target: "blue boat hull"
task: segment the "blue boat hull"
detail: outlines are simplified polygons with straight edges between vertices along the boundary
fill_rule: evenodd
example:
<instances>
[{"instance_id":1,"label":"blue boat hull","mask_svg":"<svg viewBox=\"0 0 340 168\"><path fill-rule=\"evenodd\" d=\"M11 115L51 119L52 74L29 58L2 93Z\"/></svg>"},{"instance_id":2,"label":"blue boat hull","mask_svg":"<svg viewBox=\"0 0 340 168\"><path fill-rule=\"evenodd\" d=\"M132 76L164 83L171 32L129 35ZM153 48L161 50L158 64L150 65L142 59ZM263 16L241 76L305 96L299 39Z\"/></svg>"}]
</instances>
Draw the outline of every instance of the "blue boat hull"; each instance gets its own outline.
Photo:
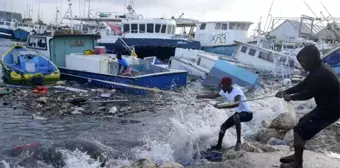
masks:
<instances>
[{"instance_id":1,"label":"blue boat hull","mask_svg":"<svg viewBox=\"0 0 340 168\"><path fill-rule=\"evenodd\" d=\"M10 29L0 28L0 33L2 33L12 35L13 34L13 30Z\"/></svg>"},{"instance_id":2,"label":"blue boat hull","mask_svg":"<svg viewBox=\"0 0 340 168\"><path fill-rule=\"evenodd\" d=\"M140 59L141 58L152 56L156 56L158 59L162 60L169 59L170 57L175 55L175 48L195 49L199 50L201 47L200 42L196 41L183 40L173 39L148 39L128 38L122 38L127 45L129 46L133 46L135 47L135 51ZM122 41L118 39L115 43L97 43L101 46L105 46L107 53L111 53L115 54L119 52L125 54L129 54L129 51L125 49L124 45Z\"/></svg>"},{"instance_id":3,"label":"blue boat hull","mask_svg":"<svg viewBox=\"0 0 340 168\"><path fill-rule=\"evenodd\" d=\"M2 38L11 39L13 35L13 31L9 29L1 28L0 29L0 38Z\"/></svg>"},{"instance_id":4,"label":"blue boat hull","mask_svg":"<svg viewBox=\"0 0 340 168\"><path fill-rule=\"evenodd\" d=\"M20 41L26 41L30 33L24 30L19 28L20 29L16 29L13 34L15 40Z\"/></svg>"},{"instance_id":5,"label":"blue boat hull","mask_svg":"<svg viewBox=\"0 0 340 168\"><path fill-rule=\"evenodd\" d=\"M12 35L10 34L8 34L0 33L0 38L11 39L12 39Z\"/></svg>"},{"instance_id":6,"label":"blue boat hull","mask_svg":"<svg viewBox=\"0 0 340 168\"><path fill-rule=\"evenodd\" d=\"M250 88L255 88L260 83L259 80L259 76L256 74L243 68L233 65L223 60L217 60L214 66L209 73L203 83L204 85L209 86L213 86L217 87L220 82L221 79L226 76L230 77L233 79L233 83L243 87Z\"/></svg>"},{"instance_id":7,"label":"blue boat hull","mask_svg":"<svg viewBox=\"0 0 340 168\"><path fill-rule=\"evenodd\" d=\"M339 71L340 63L340 45L337 49L325 56L325 57L321 60L325 63L331 66L339 76L340 74L340 69Z\"/></svg>"},{"instance_id":8,"label":"blue boat hull","mask_svg":"<svg viewBox=\"0 0 340 168\"><path fill-rule=\"evenodd\" d=\"M75 80L82 83L87 83L98 86L118 89L123 91L123 92L135 94L145 94L150 92L146 90L138 88L132 86L139 86L147 88L157 88L163 90L170 90L186 86L187 78L187 72L177 72L166 74L161 74L157 75L157 74L141 76L137 77L128 77L111 75L105 74L101 74L76 70L73 70L62 67L58 67L61 73L61 78L68 80ZM130 86L126 86L126 84Z\"/></svg>"}]
</instances>

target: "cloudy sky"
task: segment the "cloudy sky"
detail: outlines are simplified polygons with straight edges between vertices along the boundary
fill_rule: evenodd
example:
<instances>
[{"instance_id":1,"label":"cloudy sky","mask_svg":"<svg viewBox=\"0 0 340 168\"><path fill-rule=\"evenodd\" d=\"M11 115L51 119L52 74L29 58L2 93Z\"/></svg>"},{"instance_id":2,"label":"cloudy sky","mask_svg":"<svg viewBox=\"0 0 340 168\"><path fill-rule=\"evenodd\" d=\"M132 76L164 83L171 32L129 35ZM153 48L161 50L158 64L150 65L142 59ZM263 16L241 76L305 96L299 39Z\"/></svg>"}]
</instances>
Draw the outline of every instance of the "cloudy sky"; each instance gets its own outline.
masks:
<instances>
[{"instance_id":1,"label":"cloudy sky","mask_svg":"<svg viewBox=\"0 0 340 168\"><path fill-rule=\"evenodd\" d=\"M191 18L203 21L211 21L234 20L258 22L261 16L263 24L265 23L271 4L273 0L190 0L134 0L134 7L136 12L143 15L145 17L165 17L178 16L184 13L184 18ZM329 16L321 4L322 3L334 17L340 15L339 6L340 8L340 0L274 0L271 15L274 17L298 17L304 14L304 15L315 16L305 4L304 1L308 4L315 14L320 16L320 10L327 16ZM33 11L33 18L36 19L38 15L39 3L40 5L40 11L43 21L50 22L54 20L56 15L55 12L58 6L62 15L65 13L68 7L68 0L0 0L0 10L11 10L22 13L23 15L27 15L27 2L32 5ZM91 0L91 8L97 12L124 12L130 0ZM72 0L72 10L75 16L84 16L84 5L86 8L86 12L87 14L88 0Z\"/></svg>"}]
</instances>

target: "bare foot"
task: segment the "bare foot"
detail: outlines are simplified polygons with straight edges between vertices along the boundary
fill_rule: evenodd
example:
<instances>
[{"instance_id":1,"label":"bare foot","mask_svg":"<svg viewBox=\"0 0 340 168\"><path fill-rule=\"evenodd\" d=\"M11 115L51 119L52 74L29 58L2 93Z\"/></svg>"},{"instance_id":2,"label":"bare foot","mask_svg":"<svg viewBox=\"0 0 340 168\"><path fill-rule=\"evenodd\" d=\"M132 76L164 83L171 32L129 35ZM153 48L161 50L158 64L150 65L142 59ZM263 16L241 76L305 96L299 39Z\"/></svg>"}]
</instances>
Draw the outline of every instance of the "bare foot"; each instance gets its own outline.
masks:
<instances>
[{"instance_id":1,"label":"bare foot","mask_svg":"<svg viewBox=\"0 0 340 168\"><path fill-rule=\"evenodd\" d=\"M290 163L285 163L280 165L280 168L303 168L301 163L301 165L300 165L294 162Z\"/></svg>"},{"instance_id":2,"label":"bare foot","mask_svg":"<svg viewBox=\"0 0 340 168\"><path fill-rule=\"evenodd\" d=\"M283 163L291 163L295 161L295 155L293 154L291 155L280 158L280 162Z\"/></svg>"},{"instance_id":3,"label":"bare foot","mask_svg":"<svg viewBox=\"0 0 340 168\"><path fill-rule=\"evenodd\" d=\"M234 151L239 151L240 149L240 147L241 143L236 143L235 148L234 146Z\"/></svg>"}]
</instances>

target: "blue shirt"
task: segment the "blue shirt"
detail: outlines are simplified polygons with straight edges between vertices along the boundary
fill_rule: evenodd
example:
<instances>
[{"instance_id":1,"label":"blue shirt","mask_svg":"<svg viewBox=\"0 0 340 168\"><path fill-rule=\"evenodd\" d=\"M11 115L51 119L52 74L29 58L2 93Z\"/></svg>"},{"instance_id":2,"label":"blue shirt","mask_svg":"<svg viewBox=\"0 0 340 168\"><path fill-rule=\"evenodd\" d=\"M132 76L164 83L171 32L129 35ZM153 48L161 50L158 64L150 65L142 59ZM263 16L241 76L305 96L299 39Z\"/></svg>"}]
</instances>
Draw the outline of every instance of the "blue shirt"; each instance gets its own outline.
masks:
<instances>
[{"instance_id":1,"label":"blue shirt","mask_svg":"<svg viewBox=\"0 0 340 168\"><path fill-rule=\"evenodd\" d=\"M122 66L129 67L129 65L125 58L120 58L122 59L118 60L118 63Z\"/></svg>"}]
</instances>

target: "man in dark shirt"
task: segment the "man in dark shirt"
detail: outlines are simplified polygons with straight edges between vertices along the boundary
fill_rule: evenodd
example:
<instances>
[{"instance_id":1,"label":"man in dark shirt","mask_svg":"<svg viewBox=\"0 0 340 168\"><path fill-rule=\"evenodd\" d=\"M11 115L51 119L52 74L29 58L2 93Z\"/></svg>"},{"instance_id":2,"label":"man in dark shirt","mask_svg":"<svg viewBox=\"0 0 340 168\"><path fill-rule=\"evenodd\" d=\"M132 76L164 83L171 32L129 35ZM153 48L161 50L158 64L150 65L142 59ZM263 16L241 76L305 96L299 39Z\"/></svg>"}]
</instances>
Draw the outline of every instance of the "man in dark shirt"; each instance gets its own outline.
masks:
<instances>
[{"instance_id":1,"label":"man in dark shirt","mask_svg":"<svg viewBox=\"0 0 340 168\"><path fill-rule=\"evenodd\" d=\"M280 161L284 164L281 164L281 168L302 168L303 162L303 153L305 142L315 136L319 132L332 124L338 120L340 116L340 83L334 71L327 65L321 62L320 53L318 49L313 45L304 47L298 54L297 58L303 69L309 73L307 77L300 83L295 86L284 91L279 91L276 95L276 97L282 98L286 101L298 101L307 100L313 98L315 100L317 107L300 119L298 123L294 128L294 146L295 154L281 158Z\"/></svg>"}]
</instances>

